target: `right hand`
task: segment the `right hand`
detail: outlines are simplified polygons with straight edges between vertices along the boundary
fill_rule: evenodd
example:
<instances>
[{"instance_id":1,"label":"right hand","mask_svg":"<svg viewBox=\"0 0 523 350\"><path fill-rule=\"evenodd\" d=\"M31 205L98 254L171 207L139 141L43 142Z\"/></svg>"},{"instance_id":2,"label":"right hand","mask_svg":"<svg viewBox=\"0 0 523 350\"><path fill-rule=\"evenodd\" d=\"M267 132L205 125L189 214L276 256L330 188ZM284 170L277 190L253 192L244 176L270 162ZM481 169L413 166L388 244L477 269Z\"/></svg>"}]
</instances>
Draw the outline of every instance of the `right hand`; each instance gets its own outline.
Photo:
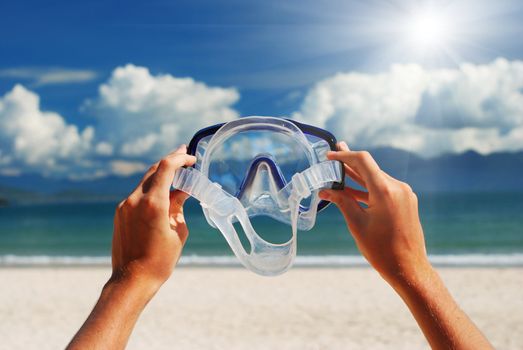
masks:
<instances>
[{"instance_id":1,"label":"right hand","mask_svg":"<svg viewBox=\"0 0 523 350\"><path fill-rule=\"evenodd\" d=\"M320 198L334 202L337 205L345 217L349 230L354 238L358 248L371 265L378 271L383 278L393 285L418 278L428 271L432 269L427 257L423 232L418 213L418 200L409 185L393 178L381 170L376 162L368 152L360 152L350 151L346 143L342 142L338 144L339 151L327 153L329 159L343 162L346 174L359 184L368 190L368 192L361 191L348 187L341 191L331 190L324 190L320 192ZM366 204L367 208L363 208L358 202Z\"/></svg>"},{"instance_id":2,"label":"right hand","mask_svg":"<svg viewBox=\"0 0 523 350\"><path fill-rule=\"evenodd\" d=\"M154 293L169 277L179 258L188 235L188 231L183 214L183 205L188 195L179 191L169 191L176 171L183 166L192 166L197 158L187 154L186 146L182 145L175 151L169 154L150 168L137 187L130 196L119 204L114 217L114 229L112 255L113 274L111 280L118 282L122 279L135 277L150 284Z\"/></svg>"}]
</instances>

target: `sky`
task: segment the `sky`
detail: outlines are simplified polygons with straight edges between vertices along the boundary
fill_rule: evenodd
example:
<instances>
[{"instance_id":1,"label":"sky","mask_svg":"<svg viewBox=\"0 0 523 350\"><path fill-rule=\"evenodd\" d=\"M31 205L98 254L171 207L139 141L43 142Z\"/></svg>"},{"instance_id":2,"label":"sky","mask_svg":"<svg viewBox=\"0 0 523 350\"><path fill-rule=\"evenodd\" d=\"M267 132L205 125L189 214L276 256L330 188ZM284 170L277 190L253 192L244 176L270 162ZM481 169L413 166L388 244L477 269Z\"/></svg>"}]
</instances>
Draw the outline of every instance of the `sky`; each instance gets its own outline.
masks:
<instances>
[{"instance_id":1,"label":"sky","mask_svg":"<svg viewBox=\"0 0 523 350\"><path fill-rule=\"evenodd\" d=\"M181 143L187 143L194 132L209 125L249 115L286 116L327 129L357 150L386 146L404 149L426 158L472 150L483 154L523 150L523 3L513 0L377 1L194 1L87 1L4 1L0 3L0 175L11 176L34 173L46 176L79 180L138 173Z\"/></svg>"}]
</instances>

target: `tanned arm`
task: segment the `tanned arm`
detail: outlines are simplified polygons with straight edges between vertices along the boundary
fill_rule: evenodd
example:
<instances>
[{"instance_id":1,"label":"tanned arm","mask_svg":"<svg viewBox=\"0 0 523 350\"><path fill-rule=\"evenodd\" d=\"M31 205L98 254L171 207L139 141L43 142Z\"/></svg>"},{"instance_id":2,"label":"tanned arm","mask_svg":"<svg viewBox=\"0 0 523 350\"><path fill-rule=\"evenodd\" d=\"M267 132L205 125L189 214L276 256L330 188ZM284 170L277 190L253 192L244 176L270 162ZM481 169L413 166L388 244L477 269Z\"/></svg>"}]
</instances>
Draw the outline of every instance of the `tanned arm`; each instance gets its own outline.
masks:
<instances>
[{"instance_id":1,"label":"tanned arm","mask_svg":"<svg viewBox=\"0 0 523 350\"><path fill-rule=\"evenodd\" d=\"M183 214L183 204L188 196L178 191L169 192L176 169L194 164L196 158L186 154L186 147L182 146L151 167L132 194L118 205L114 219L114 229L112 247L112 276L106 284L96 305L83 325L68 345L68 349L121 349L125 348L136 321L144 308L161 286L170 276L179 258L188 233Z\"/></svg>"},{"instance_id":2,"label":"tanned arm","mask_svg":"<svg viewBox=\"0 0 523 350\"><path fill-rule=\"evenodd\" d=\"M423 232L419 218L417 197L406 183L399 181L382 171L369 153L350 151L347 145L343 142L338 145L339 151L328 153L329 159L343 161L346 174L368 191L361 191L348 187L342 191L326 190L321 192L320 196L337 204L345 218L349 229L360 251L369 262L394 289L406 303L424 334L433 349L492 349L491 344L481 332L459 307L430 263L427 257ZM367 207L362 207L359 203L364 203Z\"/></svg>"}]
</instances>

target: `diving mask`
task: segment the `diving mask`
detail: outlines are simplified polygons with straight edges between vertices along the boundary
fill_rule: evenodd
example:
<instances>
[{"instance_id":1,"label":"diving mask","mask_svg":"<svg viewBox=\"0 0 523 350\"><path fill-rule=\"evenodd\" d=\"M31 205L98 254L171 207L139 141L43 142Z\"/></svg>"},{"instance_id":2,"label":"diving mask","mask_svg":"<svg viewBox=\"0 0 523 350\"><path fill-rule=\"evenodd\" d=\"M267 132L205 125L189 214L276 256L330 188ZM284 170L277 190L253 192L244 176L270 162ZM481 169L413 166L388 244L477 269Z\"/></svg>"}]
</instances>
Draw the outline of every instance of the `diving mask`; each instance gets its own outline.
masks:
<instances>
[{"instance_id":1,"label":"diving mask","mask_svg":"<svg viewBox=\"0 0 523 350\"><path fill-rule=\"evenodd\" d=\"M341 162L327 160L326 153L331 150L336 150L336 140L332 134L324 130L287 119L268 117L246 117L203 129L195 134L188 146L188 153L197 156L197 161L193 167L179 169L174 176L173 187L190 195L200 201L205 217L211 226L219 229L242 264L252 271L262 275L278 275L289 269L296 255L297 243L297 230L310 230L314 225L317 213L330 203L319 199L318 193L320 189L330 188L343 189L344 170ZM293 234L287 243L275 244L268 242L258 235L251 224L250 218L263 215L291 225ZM250 244L250 252L244 249L234 226L234 222L239 222Z\"/></svg>"}]
</instances>

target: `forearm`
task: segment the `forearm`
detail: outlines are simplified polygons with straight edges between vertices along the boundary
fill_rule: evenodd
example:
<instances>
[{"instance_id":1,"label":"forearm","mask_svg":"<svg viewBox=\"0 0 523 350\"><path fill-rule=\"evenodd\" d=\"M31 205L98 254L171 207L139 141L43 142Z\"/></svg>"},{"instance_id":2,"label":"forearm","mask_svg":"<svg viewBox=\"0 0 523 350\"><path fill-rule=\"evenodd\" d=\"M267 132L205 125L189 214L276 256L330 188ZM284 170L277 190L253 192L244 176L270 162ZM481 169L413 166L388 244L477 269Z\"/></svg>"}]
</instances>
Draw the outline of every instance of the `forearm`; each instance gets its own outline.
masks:
<instances>
[{"instance_id":1,"label":"forearm","mask_svg":"<svg viewBox=\"0 0 523 350\"><path fill-rule=\"evenodd\" d=\"M399 277L391 284L408 306L432 348L437 349L492 349L491 345L482 333L459 307L445 286L439 275L429 264L428 266L415 273Z\"/></svg>"},{"instance_id":2,"label":"forearm","mask_svg":"<svg viewBox=\"0 0 523 350\"><path fill-rule=\"evenodd\" d=\"M137 279L129 279L115 280L111 279L104 287L97 303L88 318L68 346L67 349L95 349L99 348L122 349L126 346L128 339L137 320L142 311L148 302L156 292L157 288Z\"/></svg>"}]
</instances>

